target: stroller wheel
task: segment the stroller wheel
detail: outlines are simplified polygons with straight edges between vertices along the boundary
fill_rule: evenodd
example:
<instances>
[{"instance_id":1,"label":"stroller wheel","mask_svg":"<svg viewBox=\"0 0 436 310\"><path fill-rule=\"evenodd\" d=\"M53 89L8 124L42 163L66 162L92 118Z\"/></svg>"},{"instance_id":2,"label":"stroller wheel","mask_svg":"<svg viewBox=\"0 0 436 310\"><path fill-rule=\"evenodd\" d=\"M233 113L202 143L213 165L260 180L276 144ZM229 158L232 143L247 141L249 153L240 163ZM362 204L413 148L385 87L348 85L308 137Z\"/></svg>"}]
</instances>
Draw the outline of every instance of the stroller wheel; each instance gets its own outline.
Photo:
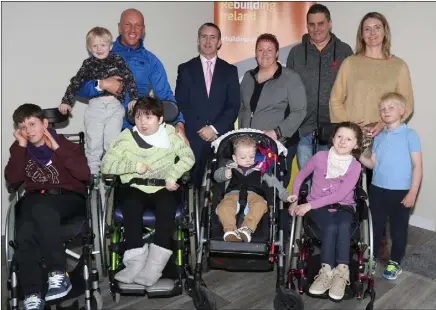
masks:
<instances>
[{"instance_id":1,"label":"stroller wheel","mask_svg":"<svg viewBox=\"0 0 436 310\"><path fill-rule=\"evenodd\" d=\"M281 288L277 293L274 299L274 309L277 310L304 310L304 304L300 295L296 291L292 290L288 290Z\"/></svg>"},{"instance_id":2,"label":"stroller wheel","mask_svg":"<svg viewBox=\"0 0 436 310\"><path fill-rule=\"evenodd\" d=\"M205 287L204 286L200 286L198 290L199 291L193 291L193 299L194 305L197 310L215 310L216 308L216 301L214 297L209 290Z\"/></svg>"},{"instance_id":3,"label":"stroller wheel","mask_svg":"<svg viewBox=\"0 0 436 310\"><path fill-rule=\"evenodd\" d=\"M117 304L120 302L120 297L121 299L120 293L116 292L111 294L112 296L112 298L116 305Z\"/></svg>"},{"instance_id":4,"label":"stroller wheel","mask_svg":"<svg viewBox=\"0 0 436 310\"><path fill-rule=\"evenodd\" d=\"M103 299L100 292L101 291L95 290L92 295L91 300L91 309L96 310L102 310L103 308Z\"/></svg>"}]
</instances>

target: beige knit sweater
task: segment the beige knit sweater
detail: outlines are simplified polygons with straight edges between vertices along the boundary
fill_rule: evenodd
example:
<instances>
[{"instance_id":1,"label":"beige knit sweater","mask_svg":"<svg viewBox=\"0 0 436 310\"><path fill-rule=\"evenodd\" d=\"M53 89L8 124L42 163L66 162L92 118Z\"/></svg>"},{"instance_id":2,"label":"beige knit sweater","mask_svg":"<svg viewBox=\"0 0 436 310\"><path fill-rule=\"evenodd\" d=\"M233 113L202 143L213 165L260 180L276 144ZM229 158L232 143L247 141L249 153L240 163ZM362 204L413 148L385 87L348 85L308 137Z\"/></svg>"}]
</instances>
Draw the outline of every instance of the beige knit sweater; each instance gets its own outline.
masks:
<instances>
[{"instance_id":1,"label":"beige knit sweater","mask_svg":"<svg viewBox=\"0 0 436 310\"><path fill-rule=\"evenodd\" d=\"M379 108L379 102L382 95L389 92L396 92L402 95L406 98L406 113L403 119L407 120L413 111L413 93L410 75L407 64L403 60L398 57L394 56L386 60L382 60L374 59L363 56L354 55L345 59L340 68L331 93L330 102L330 116L332 123L347 121L357 121L364 120L364 125L375 122L380 121Z\"/></svg>"}]
</instances>

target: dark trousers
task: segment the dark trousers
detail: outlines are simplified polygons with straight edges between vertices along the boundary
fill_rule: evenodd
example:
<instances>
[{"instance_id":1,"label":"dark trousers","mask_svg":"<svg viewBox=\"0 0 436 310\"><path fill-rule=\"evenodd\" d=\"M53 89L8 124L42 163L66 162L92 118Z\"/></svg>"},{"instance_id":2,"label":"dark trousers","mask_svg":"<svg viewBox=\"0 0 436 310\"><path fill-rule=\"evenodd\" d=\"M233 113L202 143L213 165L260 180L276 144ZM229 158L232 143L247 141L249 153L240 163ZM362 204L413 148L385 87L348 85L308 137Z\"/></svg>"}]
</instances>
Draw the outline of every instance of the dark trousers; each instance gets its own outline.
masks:
<instances>
[{"instance_id":1,"label":"dark trousers","mask_svg":"<svg viewBox=\"0 0 436 310\"><path fill-rule=\"evenodd\" d=\"M75 194L49 195L44 195L37 193L30 193L23 198L17 206L17 217L16 240L18 248L14 256L18 266L18 279L24 294L27 295L34 293L38 293L42 291L42 256L44 259L44 264L49 272L54 271L65 271L66 267L66 255L64 245L61 234L61 221L79 215L85 215L85 209L86 203L84 197Z\"/></svg>"},{"instance_id":2,"label":"dark trousers","mask_svg":"<svg viewBox=\"0 0 436 310\"><path fill-rule=\"evenodd\" d=\"M321 234L319 237L322 243L321 250L321 262L328 264L332 267L334 267L338 264L349 264L350 250L350 240L353 232L352 229L353 217L354 219L353 213L344 210L340 210L335 212L329 212L327 207L320 207L322 208L312 210L311 215L313 220L319 229Z\"/></svg>"},{"instance_id":3,"label":"dark trousers","mask_svg":"<svg viewBox=\"0 0 436 310\"><path fill-rule=\"evenodd\" d=\"M153 210L155 217L155 228L154 243L161 247L171 250L172 235L175 229L175 217L177 206L176 192L165 189L158 190L156 193L148 194L136 188L130 187L125 187L120 189L121 203L121 207L124 220L124 230L126 245L126 250L142 247L144 243L142 239L143 229L143 213L146 208Z\"/></svg>"},{"instance_id":4,"label":"dark trousers","mask_svg":"<svg viewBox=\"0 0 436 310\"><path fill-rule=\"evenodd\" d=\"M399 264L400 264L404 256L407 242L410 212L410 208L404 207L401 202L407 194L409 190L390 190L371 185L369 199L369 204L372 217L374 240L374 256L377 257L377 253L385 231L387 218L389 217L390 231L392 242L391 259Z\"/></svg>"}]
</instances>

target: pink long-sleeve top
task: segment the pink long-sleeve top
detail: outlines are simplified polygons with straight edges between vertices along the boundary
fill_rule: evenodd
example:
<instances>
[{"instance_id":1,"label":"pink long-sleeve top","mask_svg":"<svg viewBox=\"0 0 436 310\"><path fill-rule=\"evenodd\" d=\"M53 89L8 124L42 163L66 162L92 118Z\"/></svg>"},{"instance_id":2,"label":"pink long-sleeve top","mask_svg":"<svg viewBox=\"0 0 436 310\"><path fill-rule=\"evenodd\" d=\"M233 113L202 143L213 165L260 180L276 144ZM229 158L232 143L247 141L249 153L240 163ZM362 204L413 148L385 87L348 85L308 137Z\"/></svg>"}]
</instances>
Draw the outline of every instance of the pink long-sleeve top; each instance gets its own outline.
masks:
<instances>
[{"instance_id":1,"label":"pink long-sleeve top","mask_svg":"<svg viewBox=\"0 0 436 310\"><path fill-rule=\"evenodd\" d=\"M357 160L353 159L345 175L336 178L326 179L328 154L328 151L320 151L311 157L303 169L297 174L293 183L293 194L298 196L299 194L300 188L304 180L313 173L311 189L307 199L310 202L312 209L317 209L332 204L338 203L344 205L351 205L355 208L354 194L354 190L357 184L361 170L361 164Z\"/></svg>"}]
</instances>

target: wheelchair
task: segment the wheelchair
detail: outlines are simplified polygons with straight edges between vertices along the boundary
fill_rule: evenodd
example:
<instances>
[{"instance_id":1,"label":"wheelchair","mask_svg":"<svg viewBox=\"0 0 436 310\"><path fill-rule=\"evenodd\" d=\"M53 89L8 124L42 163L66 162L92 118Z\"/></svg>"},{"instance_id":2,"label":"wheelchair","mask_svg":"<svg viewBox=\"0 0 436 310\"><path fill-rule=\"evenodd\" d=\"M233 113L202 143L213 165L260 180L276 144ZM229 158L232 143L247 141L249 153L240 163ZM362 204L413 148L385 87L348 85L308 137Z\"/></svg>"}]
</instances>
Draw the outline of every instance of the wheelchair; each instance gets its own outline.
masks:
<instances>
[{"instance_id":1,"label":"wheelchair","mask_svg":"<svg viewBox=\"0 0 436 310\"><path fill-rule=\"evenodd\" d=\"M100 258L98 216L99 203L96 195L93 194L93 185L91 180L86 185L86 216L76 216L63 223L61 234L63 238L68 259L72 259L75 266L71 270L67 270L70 276L73 288L67 296L61 299L46 304L47 307L54 303L58 304L56 308L62 308L59 304L80 296L84 293L85 299L85 305L83 308L89 310L99 310L103 308L103 300L100 292L99 281L98 258ZM7 283L9 294L7 305L8 308L14 310L18 309L19 303L24 297L19 287L17 276L17 267L14 257L14 251L18 248L15 239L15 229L16 205L24 195L25 191L22 184L8 184L8 191L13 197L8 209L5 227L6 233L5 239L6 243L7 274L8 278ZM43 110L44 115L48 120L50 126L66 121L69 116L60 114L57 108ZM76 134L64 134L71 142L79 143L83 154L85 145L84 140L84 132ZM79 306L77 299L71 308L78 308ZM74 252L79 248L79 253Z\"/></svg>"},{"instance_id":2,"label":"wheelchair","mask_svg":"<svg viewBox=\"0 0 436 310\"><path fill-rule=\"evenodd\" d=\"M192 278L192 272L189 263L189 256L195 256L195 252L188 252L194 249L189 246L189 240L194 238L193 226L189 216L189 207L193 208L188 198L193 192L188 171L178 182L180 186L180 194L175 218L176 224L173 241L173 254L163 272L163 276L155 285L148 287L136 284L127 284L119 282L114 278L115 274L123 268L124 238L123 234L124 230L123 215L120 206L119 190L122 185L118 176L110 175L102 175L106 188L104 208L102 214L103 228L103 247L105 251L103 258L105 269L104 273L108 275L110 292L114 302L119 303L122 295L135 295L142 296L146 295L150 298L161 297L170 297L180 295L191 286L188 281L183 284L184 279ZM152 211L146 209L143 215L143 237L144 243L152 243L154 234L155 217ZM178 108L175 103L168 101L162 101L164 108L164 122L173 122L178 116ZM129 184L149 185L152 180L142 179L132 179ZM131 115L128 119L133 122Z\"/></svg>"},{"instance_id":3,"label":"wheelchair","mask_svg":"<svg viewBox=\"0 0 436 310\"><path fill-rule=\"evenodd\" d=\"M212 159L208 160L204 177L206 184L203 204L200 206L196 203L200 226L196 242L197 255L194 273L194 281L191 293L196 309L216 309L215 301L206 285L202 279L203 270L216 269L231 271L245 271L272 272L277 262L277 272L276 291L284 290L285 282L285 239L283 233L285 223L284 212L288 211L283 207L284 203L278 198L276 189L265 186L265 198L270 210L264 215L252 236L251 242L227 242L223 240L223 228L216 213L216 207L223 198L225 193L225 183L215 183L212 177L216 169L225 165L226 162L232 158L233 150L233 141L239 137L248 135L255 140L257 147L256 162L261 165L266 164L266 173L273 173L281 183L287 166L286 161L287 149L279 142L271 139L260 130L244 128L229 132L212 142L213 154ZM236 215L238 226L242 223L244 216L244 207L240 207ZM296 307L302 307L302 301L295 297Z\"/></svg>"},{"instance_id":4,"label":"wheelchair","mask_svg":"<svg viewBox=\"0 0 436 310\"><path fill-rule=\"evenodd\" d=\"M320 230L311 218L311 212L307 212L304 217L293 216L291 226L286 267L287 273L286 288L274 301L275 309L304 309L289 307L289 301L296 298L295 292L319 298L328 298L328 291L322 295L313 296L309 294L309 288L321 267L320 254L314 254L315 250L321 246L320 235ZM372 273L374 264L371 260L373 256L373 233L371 213L368 204L368 198L365 189L365 172L363 168L354 193L354 198L356 202L350 247L350 285L347 285L343 299L351 299L355 297L360 300L370 296L370 302L366 305L366 310L372 310L375 298L374 279ZM327 142L333 131L334 126L328 126L314 132L313 147L316 152L317 141ZM306 204L309 191L307 184L302 184L299 195L299 204ZM338 212L349 212L350 210L339 205L340 204L330 205L328 209L334 209Z\"/></svg>"}]
</instances>

